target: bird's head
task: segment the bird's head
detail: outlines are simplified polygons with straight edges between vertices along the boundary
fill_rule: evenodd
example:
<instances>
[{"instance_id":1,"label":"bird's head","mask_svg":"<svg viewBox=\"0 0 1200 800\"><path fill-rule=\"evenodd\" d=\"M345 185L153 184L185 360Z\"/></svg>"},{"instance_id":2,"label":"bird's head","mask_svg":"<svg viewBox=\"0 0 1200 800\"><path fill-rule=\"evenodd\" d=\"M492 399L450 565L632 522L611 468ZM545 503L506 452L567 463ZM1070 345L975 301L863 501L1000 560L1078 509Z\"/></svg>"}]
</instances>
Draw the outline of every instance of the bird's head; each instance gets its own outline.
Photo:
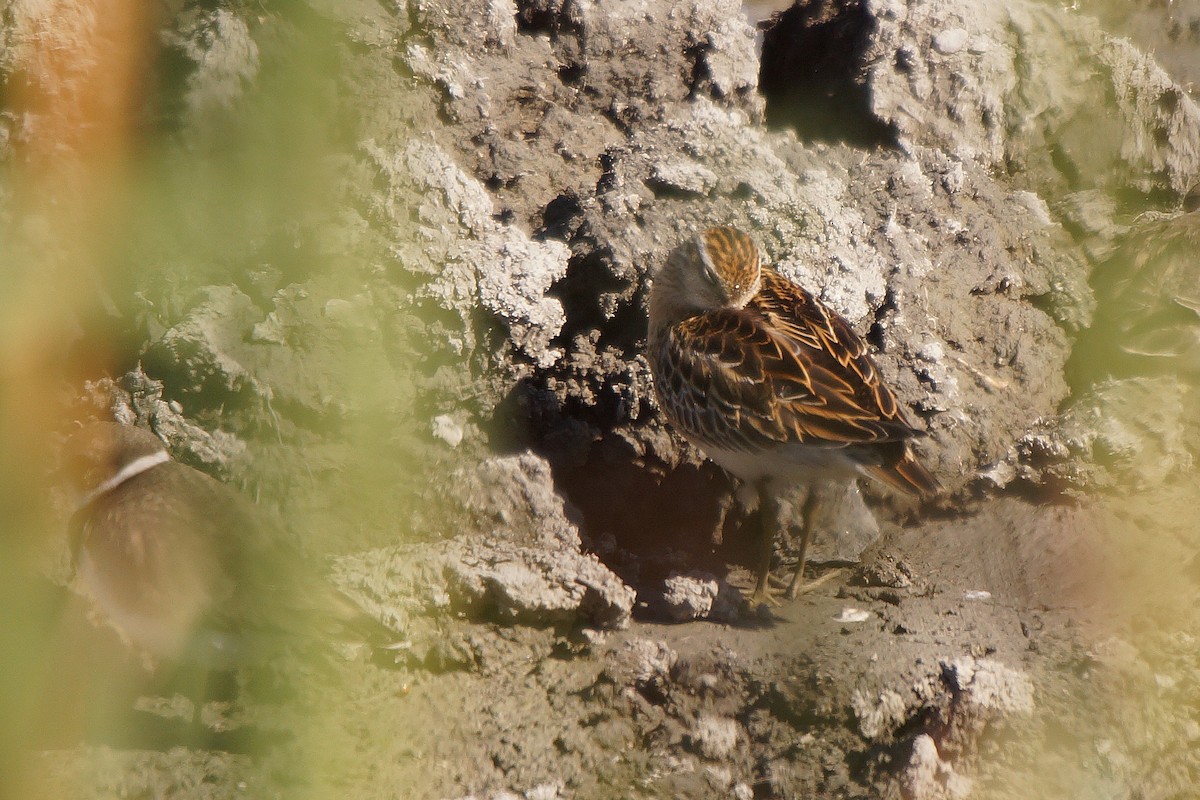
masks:
<instances>
[{"instance_id":1,"label":"bird's head","mask_svg":"<svg viewBox=\"0 0 1200 800\"><path fill-rule=\"evenodd\" d=\"M676 311L697 313L720 308L742 308L760 289L760 265L758 247L747 234L730 227L714 227L690 238L673 251L655 279L655 292L660 295L660 305Z\"/></svg>"}]
</instances>

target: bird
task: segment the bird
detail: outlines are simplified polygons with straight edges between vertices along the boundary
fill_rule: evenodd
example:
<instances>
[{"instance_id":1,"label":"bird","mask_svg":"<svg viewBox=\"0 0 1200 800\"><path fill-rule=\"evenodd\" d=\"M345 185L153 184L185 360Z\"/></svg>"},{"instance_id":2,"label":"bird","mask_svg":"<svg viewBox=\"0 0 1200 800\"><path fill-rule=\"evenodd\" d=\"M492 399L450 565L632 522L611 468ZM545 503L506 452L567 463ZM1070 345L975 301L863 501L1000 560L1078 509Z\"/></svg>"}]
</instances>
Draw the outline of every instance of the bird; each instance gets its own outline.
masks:
<instances>
[{"instance_id":1,"label":"bird","mask_svg":"<svg viewBox=\"0 0 1200 800\"><path fill-rule=\"evenodd\" d=\"M846 320L818 298L761 261L759 248L749 235L733 227L713 227L677 245L653 276L648 301L647 354L658 404L672 426L703 453L759 496L763 551L750 603L778 605L770 590L770 567L779 513L777 494L793 484L869 476L906 494L925 498L941 492L939 481L915 458L910 442L923 434L912 426L868 353L868 347ZM790 601L799 594L816 512L815 492L805 506L798 566L785 594Z\"/></svg>"},{"instance_id":2,"label":"bird","mask_svg":"<svg viewBox=\"0 0 1200 800\"><path fill-rule=\"evenodd\" d=\"M172 459L162 440L145 428L111 422L92 422L70 436L63 447L60 466L77 501L67 529L73 587L141 658L151 671L182 668L197 679L193 700L194 722L198 721L209 673L263 664L289 644L318 637L335 627L349 631L361 624L362 611L306 567L297 553L288 548L283 532L237 491L198 470Z\"/></svg>"}]
</instances>

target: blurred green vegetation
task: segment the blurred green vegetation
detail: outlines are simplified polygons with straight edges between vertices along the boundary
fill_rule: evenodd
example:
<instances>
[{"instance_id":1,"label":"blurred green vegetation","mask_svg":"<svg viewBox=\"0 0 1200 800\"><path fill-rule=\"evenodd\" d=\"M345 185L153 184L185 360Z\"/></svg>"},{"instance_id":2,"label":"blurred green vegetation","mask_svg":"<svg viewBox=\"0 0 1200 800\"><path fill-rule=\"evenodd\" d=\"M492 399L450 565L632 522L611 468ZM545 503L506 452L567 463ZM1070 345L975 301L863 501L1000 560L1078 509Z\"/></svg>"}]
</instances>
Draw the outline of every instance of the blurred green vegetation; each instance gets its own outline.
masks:
<instances>
[{"instance_id":1,"label":"blurred green vegetation","mask_svg":"<svg viewBox=\"0 0 1200 800\"><path fill-rule=\"evenodd\" d=\"M86 5L62 1L53 20L28 3L15 5L2 33L0 121L0 371L0 600L6 610L0 641L1 796L51 794L28 747L61 747L96 736L121 741L122 690L104 684L102 664L66 641L80 632L61 626L61 569L66 509L56 505L48 484L56 444L79 416L105 412L83 396L85 384L141 367L162 386L163 409L205 429L232 432L248 445L247 459L216 465L292 532L292 545L319 565L330 554L404 539L412 500L413 389L407 375L413 356L396 332L404 326L404 296L380 277L389 242L373 233L355 209L372 176L355 163L363 119L344 71L345 48L338 25L299 3L187 6L165 18L165 6L117 5L100 21ZM337 692L330 675L301 666L298 674L268 679L302 682L275 694L292 699L274 725L293 726L276 769L288 772L289 796L329 796L324 755L340 749L322 728L320 692ZM241 747L252 754L261 746L251 739Z\"/></svg>"}]
</instances>

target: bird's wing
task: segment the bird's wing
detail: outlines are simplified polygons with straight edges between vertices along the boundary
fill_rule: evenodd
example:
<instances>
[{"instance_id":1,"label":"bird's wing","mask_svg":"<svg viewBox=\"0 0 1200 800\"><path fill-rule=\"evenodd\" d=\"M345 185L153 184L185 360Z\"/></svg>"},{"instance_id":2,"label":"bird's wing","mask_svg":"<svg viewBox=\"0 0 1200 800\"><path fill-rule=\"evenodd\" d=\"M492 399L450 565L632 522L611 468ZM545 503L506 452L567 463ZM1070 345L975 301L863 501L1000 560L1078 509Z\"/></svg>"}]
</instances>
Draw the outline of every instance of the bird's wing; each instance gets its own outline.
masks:
<instances>
[{"instance_id":1,"label":"bird's wing","mask_svg":"<svg viewBox=\"0 0 1200 800\"><path fill-rule=\"evenodd\" d=\"M670 373L679 375L673 390L691 395L677 406L694 408L696 414L720 416L733 423L728 444L800 443L834 447L905 440L919 434L909 425L865 350L866 346L845 321L816 298L770 270L763 269L761 292L743 309L722 309L690 318L674 326L665 344Z\"/></svg>"},{"instance_id":2,"label":"bird's wing","mask_svg":"<svg viewBox=\"0 0 1200 800\"><path fill-rule=\"evenodd\" d=\"M138 597L150 607L163 604L199 609L228 600L234 589L222 570L222 556L216 532L222 530L227 504L187 502L174 492L139 492L139 483L151 478L147 475L133 477L123 486L96 499L78 526L78 549L87 548L93 559L102 559L130 597ZM155 478L161 478L168 467L186 469L169 462L157 468Z\"/></svg>"}]
</instances>

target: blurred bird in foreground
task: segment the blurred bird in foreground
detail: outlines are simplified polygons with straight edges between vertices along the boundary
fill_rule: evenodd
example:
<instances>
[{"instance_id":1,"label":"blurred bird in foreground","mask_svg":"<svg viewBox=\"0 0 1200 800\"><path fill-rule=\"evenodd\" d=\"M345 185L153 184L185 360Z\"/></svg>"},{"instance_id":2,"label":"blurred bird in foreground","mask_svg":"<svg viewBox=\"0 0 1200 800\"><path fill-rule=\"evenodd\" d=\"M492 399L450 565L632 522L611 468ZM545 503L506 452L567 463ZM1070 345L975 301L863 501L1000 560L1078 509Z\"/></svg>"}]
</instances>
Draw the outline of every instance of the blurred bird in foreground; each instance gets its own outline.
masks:
<instances>
[{"instance_id":1,"label":"blurred bird in foreground","mask_svg":"<svg viewBox=\"0 0 1200 800\"><path fill-rule=\"evenodd\" d=\"M64 446L63 464L81 497L70 523L70 548L76 591L89 599L97 612L152 666L187 667L200 681L194 701L194 722L198 721L209 673L265 662L290 643L318 640L346 632L356 636L355 626L369 627L359 609L316 575L304 569L296 555L283 546L281 533L238 493L201 472L172 460L162 442L149 430L112 423L92 423L73 435Z\"/></svg>"},{"instance_id":2,"label":"blurred bird in foreground","mask_svg":"<svg viewBox=\"0 0 1200 800\"><path fill-rule=\"evenodd\" d=\"M689 239L673 251L654 277L649 302L649 359L659 402L672 424L711 459L758 492L762 525L762 558L751 603L775 603L769 587L773 543L779 515L777 493L791 484L819 479L849 479L864 473L908 494L924 497L940 492L941 486L913 455L909 441L923 433L912 428L867 353L867 347L845 320L814 296L761 263L757 246L746 233L722 226ZM786 592L789 600L799 593L815 514L816 494L811 492L805 507L799 564Z\"/></svg>"}]
</instances>

